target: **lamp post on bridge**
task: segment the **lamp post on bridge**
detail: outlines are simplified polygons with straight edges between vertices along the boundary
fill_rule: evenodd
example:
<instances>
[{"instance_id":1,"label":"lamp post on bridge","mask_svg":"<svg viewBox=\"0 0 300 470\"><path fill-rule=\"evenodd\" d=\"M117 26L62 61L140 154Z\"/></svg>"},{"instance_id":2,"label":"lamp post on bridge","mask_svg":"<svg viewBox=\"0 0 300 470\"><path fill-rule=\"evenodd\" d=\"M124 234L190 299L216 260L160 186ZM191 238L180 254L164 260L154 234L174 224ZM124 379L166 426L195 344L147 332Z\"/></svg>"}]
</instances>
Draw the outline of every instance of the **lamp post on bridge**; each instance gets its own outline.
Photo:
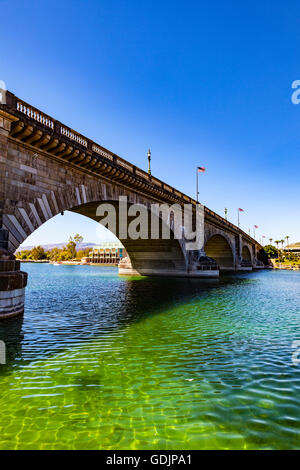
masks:
<instances>
[{"instance_id":1,"label":"lamp post on bridge","mask_svg":"<svg viewBox=\"0 0 300 470\"><path fill-rule=\"evenodd\" d=\"M148 174L151 175L151 151L149 148L148 153Z\"/></svg>"}]
</instances>

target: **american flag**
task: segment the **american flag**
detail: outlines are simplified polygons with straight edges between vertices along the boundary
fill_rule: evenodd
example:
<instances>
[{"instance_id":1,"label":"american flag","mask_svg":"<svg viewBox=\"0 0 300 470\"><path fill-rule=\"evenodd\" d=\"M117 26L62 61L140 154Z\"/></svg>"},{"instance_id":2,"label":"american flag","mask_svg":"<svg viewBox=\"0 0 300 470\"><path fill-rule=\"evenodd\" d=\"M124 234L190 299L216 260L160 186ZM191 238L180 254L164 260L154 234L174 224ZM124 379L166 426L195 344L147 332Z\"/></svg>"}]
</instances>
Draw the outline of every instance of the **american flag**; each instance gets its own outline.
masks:
<instances>
[{"instance_id":1,"label":"american flag","mask_svg":"<svg viewBox=\"0 0 300 470\"><path fill-rule=\"evenodd\" d=\"M260 228L256 225L254 225L254 228L257 228L255 229Z\"/></svg>"},{"instance_id":2,"label":"american flag","mask_svg":"<svg viewBox=\"0 0 300 470\"><path fill-rule=\"evenodd\" d=\"M204 172L205 172L206 168L205 170L205 167L198 167L198 172L201 172L199 173Z\"/></svg>"},{"instance_id":3,"label":"american flag","mask_svg":"<svg viewBox=\"0 0 300 470\"><path fill-rule=\"evenodd\" d=\"M239 213L240 212L244 212L244 209L240 208L238 208Z\"/></svg>"}]
</instances>

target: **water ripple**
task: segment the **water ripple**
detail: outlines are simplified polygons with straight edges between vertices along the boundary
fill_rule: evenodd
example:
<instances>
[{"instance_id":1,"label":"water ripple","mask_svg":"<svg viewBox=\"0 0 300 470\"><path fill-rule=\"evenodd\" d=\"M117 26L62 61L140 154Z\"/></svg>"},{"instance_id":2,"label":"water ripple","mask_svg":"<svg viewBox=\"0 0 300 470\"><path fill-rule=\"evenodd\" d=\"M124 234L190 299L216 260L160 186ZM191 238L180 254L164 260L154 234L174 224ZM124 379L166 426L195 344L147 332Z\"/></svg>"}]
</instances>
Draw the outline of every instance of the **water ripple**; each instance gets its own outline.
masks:
<instances>
[{"instance_id":1,"label":"water ripple","mask_svg":"<svg viewBox=\"0 0 300 470\"><path fill-rule=\"evenodd\" d=\"M119 278L114 268L25 265L30 275L24 319L14 319L0 324L0 336L7 344L8 364L0 368L0 449L276 449L299 448L299 416L300 368L291 363L291 341L300 338L300 272L266 272L227 276L219 281L204 282L180 279Z\"/></svg>"}]
</instances>

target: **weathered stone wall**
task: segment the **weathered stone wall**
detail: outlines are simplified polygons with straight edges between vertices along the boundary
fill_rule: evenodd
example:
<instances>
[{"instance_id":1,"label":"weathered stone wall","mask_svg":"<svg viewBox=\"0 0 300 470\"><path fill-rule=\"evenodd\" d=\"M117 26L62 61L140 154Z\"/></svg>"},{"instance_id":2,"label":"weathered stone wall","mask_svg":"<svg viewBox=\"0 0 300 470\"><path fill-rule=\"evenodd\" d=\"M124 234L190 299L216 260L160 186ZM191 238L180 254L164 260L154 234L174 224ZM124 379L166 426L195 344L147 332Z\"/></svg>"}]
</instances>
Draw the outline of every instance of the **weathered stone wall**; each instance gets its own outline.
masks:
<instances>
[{"instance_id":1,"label":"weathered stone wall","mask_svg":"<svg viewBox=\"0 0 300 470\"><path fill-rule=\"evenodd\" d=\"M16 260L14 255L8 251L9 240L8 239L9 235L8 231L3 228L3 221L6 202L6 194L9 184L7 166L8 144L8 137L10 128L11 120L4 112L0 117L0 319L15 316L21 314L24 310L25 287L27 283L27 273L20 272L20 262Z\"/></svg>"}]
</instances>

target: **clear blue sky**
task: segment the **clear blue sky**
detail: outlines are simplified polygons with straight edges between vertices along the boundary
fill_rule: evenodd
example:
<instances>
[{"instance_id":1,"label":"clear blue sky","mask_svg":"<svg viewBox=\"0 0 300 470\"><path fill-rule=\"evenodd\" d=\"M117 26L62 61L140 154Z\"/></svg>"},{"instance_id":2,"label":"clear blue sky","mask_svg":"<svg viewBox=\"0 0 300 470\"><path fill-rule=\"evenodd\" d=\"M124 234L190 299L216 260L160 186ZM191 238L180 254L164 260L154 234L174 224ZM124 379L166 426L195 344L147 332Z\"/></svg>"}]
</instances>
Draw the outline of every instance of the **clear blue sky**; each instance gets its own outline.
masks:
<instances>
[{"instance_id":1,"label":"clear blue sky","mask_svg":"<svg viewBox=\"0 0 300 470\"><path fill-rule=\"evenodd\" d=\"M188 194L195 196L195 167L202 164L208 171L200 176L200 201L222 215L227 206L230 221L237 222L236 210L238 206L246 210L241 216L241 225L246 231L256 223L260 228L258 236L265 235L274 239L289 235L291 241L300 241L299 196L300 166L300 107L291 103L291 83L300 77L300 2L253 1L249 2L225 1L119 1L0 1L1 29L0 77L15 94L139 166L147 169L147 149L152 148L152 173ZM95 224L87 219L70 214L48 222L26 240L25 244L65 241L71 233L80 232L86 241L95 241Z\"/></svg>"}]
</instances>

